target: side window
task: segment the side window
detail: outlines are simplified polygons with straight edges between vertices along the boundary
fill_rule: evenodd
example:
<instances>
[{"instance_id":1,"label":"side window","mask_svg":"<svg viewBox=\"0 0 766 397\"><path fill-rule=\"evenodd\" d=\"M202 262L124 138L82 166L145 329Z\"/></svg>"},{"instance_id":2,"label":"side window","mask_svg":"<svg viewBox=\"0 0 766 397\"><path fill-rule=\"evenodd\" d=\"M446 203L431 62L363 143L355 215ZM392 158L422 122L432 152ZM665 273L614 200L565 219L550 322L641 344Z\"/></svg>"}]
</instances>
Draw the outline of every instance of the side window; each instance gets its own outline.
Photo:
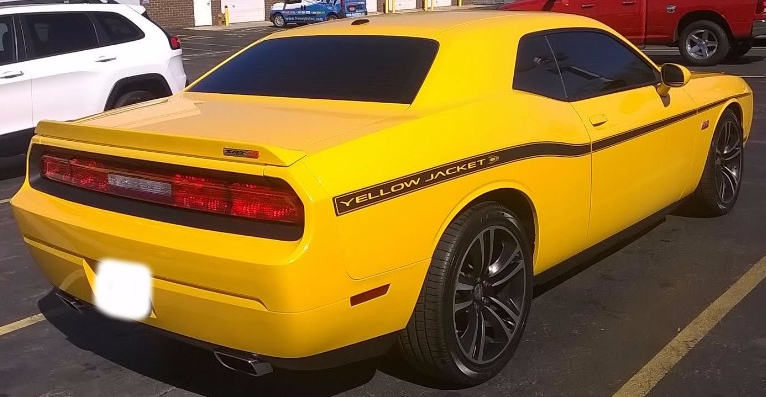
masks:
<instances>
[{"instance_id":1,"label":"side window","mask_svg":"<svg viewBox=\"0 0 766 397\"><path fill-rule=\"evenodd\" d=\"M95 28L88 16L84 13L67 12L54 14L29 14L24 17L26 29L30 36L33 56L37 58L91 49L98 47L98 42Z\"/></svg>"},{"instance_id":2,"label":"side window","mask_svg":"<svg viewBox=\"0 0 766 397\"><path fill-rule=\"evenodd\" d=\"M0 17L0 66L7 65L16 62L17 58L16 49L16 45L14 35L14 30L11 17Z\"/></svg>"},{"instance_id":3,"label":"side window","mask_svg":"<svg viewBox=\"0 0 766 397\"><path fill-rule=\"evenodd\" d=\"M551 34L547 36L561 71L568 99L574 101L625 90L655 84L660 80L656 71L643 60L624 45L608 35L602 33L586 31L572 31Z\"/></svg>"},{"instance_id":4,"label":"side window","mask_svg":"<svg viewBox=\"0 0 766 397\"><path fill-rule=\"evenodd\" d=\"M97 12L93 14L95 18L102 27L108 39L108 44L117 44L137 40L142 38L143 34L141 30L126 18L116 13Z\"/></svg>"},{"instance_id":5,"label":"side window","mask_svg":"<svg viewBox=\"0 0 766 397\"><path fill-rule=\"evenodd\" d=\"M513 89L532 93L559 100L565 100L566 96L560 72L547 41L543 35L521 38L517 54L514 76Z\"/></svg>"}]
</instances>

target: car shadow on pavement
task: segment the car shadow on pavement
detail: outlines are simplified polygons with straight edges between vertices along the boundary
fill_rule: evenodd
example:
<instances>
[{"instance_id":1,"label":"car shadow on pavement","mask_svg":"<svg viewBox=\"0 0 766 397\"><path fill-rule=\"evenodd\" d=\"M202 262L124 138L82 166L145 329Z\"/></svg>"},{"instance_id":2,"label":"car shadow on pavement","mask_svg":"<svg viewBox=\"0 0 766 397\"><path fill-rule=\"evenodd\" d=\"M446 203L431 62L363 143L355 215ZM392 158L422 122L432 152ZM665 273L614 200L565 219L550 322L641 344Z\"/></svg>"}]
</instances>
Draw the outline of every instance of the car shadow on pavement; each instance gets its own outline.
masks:
<instances>
[{"instance_id":1,"label":"car shadow on pavement","mask_svg":"<svg viewBox=\"0 0 766 397\"><path fill-rule=\"evenodd\" d=\"M0 157L0 181L14 178L24 176L26 168L26 156L20 155L21 156L9 157Z\"/></svg>"},{"instance_id":2,"label":"car shadow on pavement","mask_svg":"<svg viewBox=\"0 0 766 397\"><path fill-rule=\"evenodd\" d=\"M68 342L80 349L86 350L126 369L171 386L193 393L209 397L266 396L309 396L314 397L333 396L366 384L373 378L378 370L398 378L428 387L440 388L436 383L430 384L421 376L416 374L393 353L381 357L327 370L315 371L291 371L275 369L273 373L258 378L227 369L220 365L211 352L173 339L139 325L114 320L104 316L92 309L80 313L68 308L63 311L64 304L51 292L39 301L38 306L41 312L51 324L67 337Z\"/></svg>"}]
</instances>

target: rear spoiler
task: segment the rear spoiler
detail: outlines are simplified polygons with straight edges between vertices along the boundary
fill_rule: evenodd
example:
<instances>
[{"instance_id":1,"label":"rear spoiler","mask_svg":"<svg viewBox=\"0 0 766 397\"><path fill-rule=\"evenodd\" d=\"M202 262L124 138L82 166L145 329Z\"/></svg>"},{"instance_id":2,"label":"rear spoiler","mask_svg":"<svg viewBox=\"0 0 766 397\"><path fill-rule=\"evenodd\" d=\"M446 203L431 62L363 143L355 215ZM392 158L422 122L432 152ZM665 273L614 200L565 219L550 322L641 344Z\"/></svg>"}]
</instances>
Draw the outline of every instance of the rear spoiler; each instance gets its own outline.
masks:
<instances>
[{"instance_id":1,"label":"rear spoiler","mask_svg":"<svg viewBox=\"0 0 766 397\"><path fill-rule=\"evenodd\" d=\"M251 142L238 142L229 140L183 135L184 136L148 131L132 130L84 125L73 122L67 122L44 120L38 123L34 134L43 137L48 137L115 147L126 148L150 152L170 153L192 157L198 157L245 163L288 167L304 157L306 153L302 151Z\"/></svg>"}]
</instances>

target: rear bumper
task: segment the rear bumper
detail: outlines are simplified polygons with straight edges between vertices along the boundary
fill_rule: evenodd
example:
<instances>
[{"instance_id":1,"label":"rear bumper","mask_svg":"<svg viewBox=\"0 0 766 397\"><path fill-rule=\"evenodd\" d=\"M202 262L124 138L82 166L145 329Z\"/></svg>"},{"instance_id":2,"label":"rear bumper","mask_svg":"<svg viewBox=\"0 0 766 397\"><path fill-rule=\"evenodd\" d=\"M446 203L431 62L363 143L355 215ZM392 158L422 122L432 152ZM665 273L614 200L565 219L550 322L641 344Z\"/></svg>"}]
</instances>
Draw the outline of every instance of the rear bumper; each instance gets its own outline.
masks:
<instances>
[{"instance_id":1,"label":"rear bumper","mask_svg":"<svg viewBox=\"0 0 766 397\"><path fill-rule=\"evenodd\" d=\"M766 20L755 20L753 23L752 32L752 36L755 37L759 36L766 35Z\"/></svg>"},{"instance_id":2,"label":"rear bumper","mask_svg":"<svg viewBox=\"0 0 766 397\"><path fill-rule=\"evenodd\" d=\"M131 217L66 201L35 190L26 182L11 202L14 216L31 255L53 286L85 302L94 304L93 293L99 260L109 257L147 264L153 272L152 314L141 323L205 344L265 356L277 366L299 367L318 368L333 364L315 357L338 356L333 351L371 343L404 327L409 319L427 263L421 262L365 280L351 280L339 258L321 254L322 248L314 247L301 256L284 259L285 247L296 242L275 242L257 238L226 235ZM351 297L382 286L388 286L384 295L359 304L351 305ZM237 246L250 254L239 260L235 259ZM318 238L311 243L322 246L325 240ZM244 238L251 243L247 248L239 244ZM380 351L380 344L374 344L373 354Z\"/></svg>"}]
</instances>

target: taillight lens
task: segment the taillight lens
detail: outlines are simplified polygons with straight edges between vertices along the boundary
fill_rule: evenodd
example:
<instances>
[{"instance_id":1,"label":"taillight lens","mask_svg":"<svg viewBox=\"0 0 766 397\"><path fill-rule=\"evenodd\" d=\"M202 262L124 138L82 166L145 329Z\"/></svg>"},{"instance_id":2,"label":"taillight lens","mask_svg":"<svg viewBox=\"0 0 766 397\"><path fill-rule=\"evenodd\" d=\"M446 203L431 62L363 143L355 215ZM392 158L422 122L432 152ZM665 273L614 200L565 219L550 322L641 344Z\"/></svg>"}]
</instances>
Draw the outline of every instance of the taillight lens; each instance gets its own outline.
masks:
<instances>
[{"instance_id":1,"label":"taillight lens","mask_svg":"<svg viewBox=\"0 0 766 397\"><path fill-rule=\"evenodd\" d=\"M42 176L47 179L86 189L123 197L193 210L259 220L289 223L302 223L304 218L303 206L297 194L287 186L271 186L266 184L248 183L186 174L154 171L150 172L129 169L107 162L79 157L68 157L50 154L44 154L41 158L40 168Z\"/></svg>"},{"instance_id":2,"label":"taillight lens","mask_svg":"<svg viewBox=\"0 0 766 397\"><path fill-rule=\"evenodd\" d=\"M766 1L759 1L757 6L757 10L756 13L760 14L764 14L762 13L766 12Z\"/></svg>"},{"instance_id":3,"label":"taillight lens","mask_svg":"<svg viewBox=\"0 0 766 397\"><path fill-rule=\"evenodd\" d=\"M171 49L176 50L181 49L181 43L180 39L176 36L170 36L169 39Z\"/></svg>"}]
</instances>

